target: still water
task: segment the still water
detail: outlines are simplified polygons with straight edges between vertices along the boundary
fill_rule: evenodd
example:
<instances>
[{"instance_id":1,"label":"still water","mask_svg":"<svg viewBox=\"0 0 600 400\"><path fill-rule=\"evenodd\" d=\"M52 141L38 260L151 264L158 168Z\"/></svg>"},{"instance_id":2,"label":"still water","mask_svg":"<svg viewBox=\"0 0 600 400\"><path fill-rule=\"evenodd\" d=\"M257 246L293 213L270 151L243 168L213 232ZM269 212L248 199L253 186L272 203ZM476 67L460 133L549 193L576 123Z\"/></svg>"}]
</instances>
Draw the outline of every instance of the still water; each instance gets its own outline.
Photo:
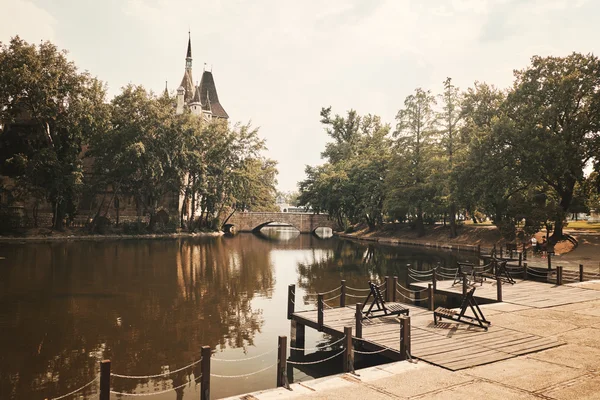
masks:
<instances>
[{"instance_id":1,"label":"still water","mask_svg":"<svg viewBox=\"0 0 600 400\"><path fill-rule=\"evenodd\" d=\"M71 392L97 377L99 360L111 359L113 373L136 376L166 374L199 360L201 346L207 345L214 349L214 357L221 360L252 359L238 362L212 361L212 373L221 376L243 375L266 368L265 372L241 378L212 377L211 382L212 397L216 398L274 387L276 382L275 370L277 335L289 335L290 327L286 314L288 284L296 284L297 309L314 308L314 299L306 294L338 287L341 279L346 279L348 286L364 288L368 279L381 280L387 275L397 275L400 282L407 282L407 263L418 269L428 269L438 263L450 265L459 260L472 260L472 255L358 243L332 238L326 239L272 227L265 235L241 234L231 237L211 237L161 240L83 241L55 243L0 244L0 399L49 399ZM111 384L115 392L155 393L182 385L178 390L149 397L153 399L198 399L201 387L192 383L200 374L200 364L196 365L162 377L128 379L113 377ZM292 378L296 381L339 371L342 363L334 361L324 367L295 369ZM330 338L307 328L306 347L310 348L326 342ZM99 393L96 381L68 399L93 399ZM375 360L358 360L366 366Z\"/></svg>"}]
</instances>

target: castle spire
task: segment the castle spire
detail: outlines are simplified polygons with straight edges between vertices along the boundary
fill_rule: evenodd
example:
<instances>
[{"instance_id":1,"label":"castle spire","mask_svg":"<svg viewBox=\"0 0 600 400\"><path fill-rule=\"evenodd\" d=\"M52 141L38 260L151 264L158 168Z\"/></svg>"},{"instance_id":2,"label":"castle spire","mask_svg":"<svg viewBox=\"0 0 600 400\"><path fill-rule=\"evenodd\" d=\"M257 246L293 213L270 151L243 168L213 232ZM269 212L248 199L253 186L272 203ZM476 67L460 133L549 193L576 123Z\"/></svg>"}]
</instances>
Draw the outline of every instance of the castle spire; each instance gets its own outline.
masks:
<instances>
[{"instance_id":1,"label":"castle spire","mask_svg":"<svg viewBox=\"0 0 600 400\"><path fill-rule=\"evenodd\" d=\"M188 31L188 42L186 58L186 69L190 69L191 71L192 65L192 60L191 41L191 33L192 32Z\"/></svg>"}]
</instances>

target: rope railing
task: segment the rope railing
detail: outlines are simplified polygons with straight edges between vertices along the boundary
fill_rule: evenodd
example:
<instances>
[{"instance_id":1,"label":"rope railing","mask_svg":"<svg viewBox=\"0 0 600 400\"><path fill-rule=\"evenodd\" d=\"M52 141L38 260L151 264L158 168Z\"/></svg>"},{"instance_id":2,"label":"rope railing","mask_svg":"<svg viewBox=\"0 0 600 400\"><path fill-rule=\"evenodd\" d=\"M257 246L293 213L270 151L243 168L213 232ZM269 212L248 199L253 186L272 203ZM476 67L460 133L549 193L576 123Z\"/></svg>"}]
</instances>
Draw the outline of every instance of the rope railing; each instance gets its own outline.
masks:
<instances>
[{"instance_id":1,"label":"rope railing","mask_svg":"<svg viewBox=\"0 0 600 400\"><path fill-rule=\"evenodd\" d=\"M414 293L419 293L424 292L428 290L430 289L426 288L419 290L412 290L405 287L398 283L397 282L397 286L409 292Z\"/></svg>"},{"instance_id":2,"label":"rope railing","mask_svg":"<svg viewBox=\"0 0 600 400\"><path fill-rule=\"evenodd\" d=\"M321 350L325 348L332 347L339 343L345 339L346 339L346 336L343 336L342 338L334 342L322 347L308 348L298 348L290 346L288 347L292 350L301 351L316 351Z\"/></svg>"},{"instance_id":3,"label":"rope railing","mask_svg":"<svg viewBox=\"0 0 600 400\"><path fill-rule=\"evenodd\" d=\"M340 297L341 297L341 293L337 295L326 299L323 299L323 301L327 301L334 300Z\"/></svg>"},{"instance_id":4,"label":"rope railing","mask_svg":"<svg viewBox=\"0 0 600 400\"><path fill-rule=\"evenodd\" d=\"M353 295L351 294L347 293L345 294L347 297L358 298L362 299L368 296L368 294L356 296L357 295Z\"/></svg>"},{"instance_id":5,"label":"rope railing","mask_svg":"<svg viewBox=\"0 0 600 400\"><path fill-rule=\"evenodd\" d=\"M362 289L352 287L348 286L346 286L346 289L348 289L356 291L365 292L369 292L370 290L370 288Z\"/></svg>"},{"instance_id":6,"label":"rope railing","mask_svg":"<svg viewBox=\"0 0 600 400\"><path fill-rule=\"evenodd\" d=\"M330 357L321 360L315 361L304 362L294 361L287 361L288 364L295 365L312 365L328 361L342 354L347 350L344 348L338 353Z\"/></svg>"},{"instance_id":7,"label":"rope railing","mask_svg":"<svg viewBox=\"0 0 600 400\"><path fill-rule=\"evenodd\" d=\"M173 387L169 389L147 393L134 393L120 392L111 390L110 393L116 395L135 397L140 397L158 395L164 394L169 392L174 391L189 385L193 382L197 384L202 375L199 375L198 377L188 381L183 384Z\"/></svg>"},{"instance_id":8,"label":"rope railing","mask_svg":"<svg viewBox=\"0 0 600 400\"><path fill-rule=\"evenodd\" d=\"M162 373L158 374L148 375L125 375L121 374L111 373L111 376L126 379L147 379L152 378L163 377L185 370L194 366L202 361L202 358L199 359L185 366L172 371L166 371Z\"/></svg>"},{"instance_id":9,"label":"rope railing","mask_svg":"<svg viewBox=\"0 0 600 400\"><path fill-rule=\"evenodd\" d=\"M412 279L420 282L427 282L431 280L432 279L420 279L420 277L413 276L409 274L408 276Z\"/></svg>"},{"instance_id":10,"label":"rope railing","mask_svg":"<svg viewBox=\"0 0 600 400\"><path fill-rule=\"evenodd\" d=\"M370 352L365 351L361 351L354 349L353 352L356 353L365 355L378 354L388 350L388 348L382 348L382 349Z\"/></svg>"},{"instance_id":11,"label":"rope railing","mask_svg":"<svg viewBox=\"0 0 600 400\"><path fill-rule=\"evenodd\" d=\"M408 267L408 271L416 275L432 275L432 271L434 270L422 271L416 270L409 268Z\"/></svg>"},{"instance_id":12,"label":"rope railing","mask_svg":"<svg viewBox=\"0 0 600 400\"><path fill-rule=\"evenodd\" d=\"M240 359L223 359L212 357L211 356L211 360L221 362L241 362L255 359L260 358L266 355L273 353L276 349L271 350L258 355Z\"/></svg>"},{"instance_id":13,"label":"rope railing","mask_svg":"<svg viewBox=\"0 0 600 400\"><path fill-rule=\"evenodd\" d=\"M341 289L342 286L341 285L339 286L338 287L333 289L326 292L319 292L319 294L324 295L329 294Z\"/></svg>"},{"instance_id":14,"label":"rope railing","mask_svg":"<svg viewBox=\"0 0 600 400\"><path fill-rule=\"evenodd\" d=\"M56 397L49 399L52 400L57 400L65 398L70 396L81 391L91 385L99 379L100 375L97 375L94 379L82 386L77 389L70 392L66 394Z\"/></svg>"},{"instance_id":15,"label":"rope railing","mask_svg":"<svg viewBox=\"0 0 600 400\"><path fill-rule=\"evenodd\" d=\"M252 372L250 373L235 375L223 375L215 374L211 373L210 375L211 377L222 378L240 378L247 377L261 373L271 368L275 367L278 363L275 363L257 371Z\"/></svg>"}]
</instances>

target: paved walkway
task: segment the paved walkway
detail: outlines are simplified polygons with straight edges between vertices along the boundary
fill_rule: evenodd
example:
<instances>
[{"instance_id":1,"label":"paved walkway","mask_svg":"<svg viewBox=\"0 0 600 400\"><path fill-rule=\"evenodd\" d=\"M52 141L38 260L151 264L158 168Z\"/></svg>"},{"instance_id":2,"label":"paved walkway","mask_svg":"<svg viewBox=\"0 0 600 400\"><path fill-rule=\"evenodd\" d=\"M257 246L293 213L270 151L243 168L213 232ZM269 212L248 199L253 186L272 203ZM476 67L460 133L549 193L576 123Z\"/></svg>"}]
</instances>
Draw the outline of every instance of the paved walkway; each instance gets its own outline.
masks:
<instances>
[{"instance_id":1,"label":"paved walkway","mask_svg":"<svg viewBox=\"0 0 600 400\"><path fill-rule=\"evenodd\" d=\"M360 370L357 375L343 374L290 385L293 390L275 389L232 398L250 400L254 399L297 398L322 399L479 399L600 399L600 300L589 300L573 303L534 308L510 303L498 303L481 306L486 316L496 326L564 343L560 346L509 359L458 371L451 371L420 361L413 363L405 361ZM592 291L600 291L600 280L566 285ZM453 330L449 329L448 335L452 335Z\"/></svg>"}]
</instances>

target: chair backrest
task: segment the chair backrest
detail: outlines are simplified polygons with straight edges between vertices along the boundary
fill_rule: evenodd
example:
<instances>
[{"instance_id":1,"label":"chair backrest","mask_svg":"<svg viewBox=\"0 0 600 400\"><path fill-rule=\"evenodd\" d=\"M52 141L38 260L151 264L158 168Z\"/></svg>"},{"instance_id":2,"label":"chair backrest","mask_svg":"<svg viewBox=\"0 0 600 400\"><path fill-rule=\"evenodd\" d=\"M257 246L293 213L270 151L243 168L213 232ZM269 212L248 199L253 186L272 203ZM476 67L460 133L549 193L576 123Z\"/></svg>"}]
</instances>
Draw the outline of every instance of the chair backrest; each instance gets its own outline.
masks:
<instances>
[{"instance_id":1,"label":"chair backrest","mask_svg":"<svg viewBox=\"0 0 600 400\"><path fill-rule=\"evenodd\" d=\"M373 283L369 281L369 284L370 288L375 300L379 301L383 306L384 302L383 297L382 298L381 292L378 286Z\"/></svg>"},{"instance_id":2,"label":"chair backrest","mask_svg":"<svg viewBox=\"0 0 600 400\"><path fill-rule=\"evenodd\" d=\"M463 298L461 304L461 313L465 311L468 306L470 302L473 297L475 289L475 287L472 287L466 294Z\"/></svg>"}]
</instances>

